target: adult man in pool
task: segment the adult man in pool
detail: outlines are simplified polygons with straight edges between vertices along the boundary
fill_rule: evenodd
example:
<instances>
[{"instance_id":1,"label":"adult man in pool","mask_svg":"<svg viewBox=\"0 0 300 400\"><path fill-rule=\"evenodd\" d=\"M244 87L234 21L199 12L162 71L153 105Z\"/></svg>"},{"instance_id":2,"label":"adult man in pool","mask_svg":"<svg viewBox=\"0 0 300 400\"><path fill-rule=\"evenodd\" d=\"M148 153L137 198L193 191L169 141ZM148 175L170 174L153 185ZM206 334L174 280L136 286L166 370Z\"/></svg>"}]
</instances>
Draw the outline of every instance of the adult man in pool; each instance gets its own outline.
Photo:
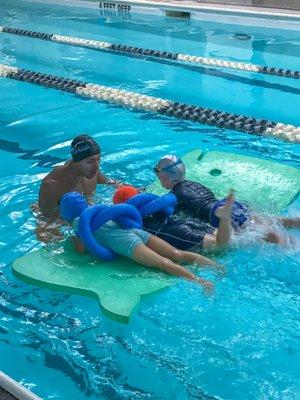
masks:
<instances>
[{"instance_id":1,"label":"adult man in pool","mask_svg":"<svg viewBox=\"0 0 300 400\"><path fill-rule=\"evenodd\" d=\"M108 178L100 172L99 168L101 153L100 147L93 138L85 134L83 134L74 138L71 144L71 159L64 164L53 169L43 180L40 187L38 204L40 212L43 218L39 219L36 232L39 239L43 241L47 241L55 237L59 237L59 230L52 225L55 221L59 223L59 203L62 196L67 192L76 191L84 195L88 202L92 202L92 197L96 189L97 184L109 184L116 185L115 181Z\"/></svg>"}]
</instances>

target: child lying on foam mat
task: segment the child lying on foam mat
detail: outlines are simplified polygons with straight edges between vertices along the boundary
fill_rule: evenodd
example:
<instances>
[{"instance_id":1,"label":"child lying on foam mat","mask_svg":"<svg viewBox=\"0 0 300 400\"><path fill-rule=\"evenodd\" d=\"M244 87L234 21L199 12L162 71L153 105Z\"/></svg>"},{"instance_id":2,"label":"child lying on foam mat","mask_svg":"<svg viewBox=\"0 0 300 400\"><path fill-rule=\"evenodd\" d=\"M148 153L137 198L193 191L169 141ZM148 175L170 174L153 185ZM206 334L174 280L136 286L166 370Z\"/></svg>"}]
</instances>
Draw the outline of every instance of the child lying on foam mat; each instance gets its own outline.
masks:
<instances>
[{"instance_id":1,"label":"child lying on foam mat","mask_svg":"<svg viewBox=\"0 0 300 400\"><path fill-rule=\"evenodd\" d=\"M191 249L196 246L206 248L223 245L218 238L218 232L221 226L221 223L218 215L224 204L225 200L217 200L214 194L211 190L200 183L193 181L185 180L185 166L182 160L178 157L174 155L165 155L154 168L154 170L162 186L176 196L177 200L177 204L174 217L165 218L164 216L157 214L144 218L144 228L149 232L165 240L176 247L182 249ZM242 228L253 226L261 231L261 239L265 241L273 243L286 244L287 239L276 230L270 229L270 219L257 215L250 211L246 205L239 202L235 201L232 208L232 214L231 223L233 228L238 232ZM275 217L276 222L286 228L300 227L300 218L295 218ZM193 220L185 219L178 219L178 214L182 212L190 217L194 218ZM217 231L213 228L219 227Z\"/></svg>"},{"instance_id":2,"label":"child lying on foam mat","mask_svg":"<svg viewBox=\"0 0 300 400\"><path fill-rule=\"evenodd\" d=\"M213 287L212 283L197 276L177 263L195 263L199 265L210 265L219 269L219 265L208 258L191 252L183 251L178 250L163 240L150 234L144 230L135 228L131 229L123 229L116 222L109 221L94 232L93 237L100 243L118 254L131 259L138 263L148 267L155 267L167 273L184 277L189 280L197 282L208 292L212 291ZM66 194L62 197L60 207L63 219L73 224L74 230L76 233L79 216L85 211L88 206L84 196L76 192ZM220 218L228 221L230 219L232 204L234 200L231 195L224 206ZM74 237L74 242L76 250L81 253L85 251L86 247L78 235Z\"/></svg>"},{"instance_id":3,"label":"child lying on foam mat","mask_svg":"<svg viewBox=\"0 0 300 400\"><path fill-rule=\"evenodd\" d=\"M229 192L227 197L216 211L216 217L219 221L219 225L218 229L214 229L209 225L199 220L195 221L188 219L178 219L172 215L167 217L165 213L155 212L150 215L143 216L143 228L150 233L163 239L175 247L182 250L192 249L196 250L214 245L220 247L224 247L229 243L231 236L231 223L232 207L234 203L234 199L233 192ZM114 204L124 203L126 202L131 203L130 199L139 192L135 187L125 185L118 188L113 197ZM227 208L230 203L230 210Z\"/></svg>"}]
</instances>

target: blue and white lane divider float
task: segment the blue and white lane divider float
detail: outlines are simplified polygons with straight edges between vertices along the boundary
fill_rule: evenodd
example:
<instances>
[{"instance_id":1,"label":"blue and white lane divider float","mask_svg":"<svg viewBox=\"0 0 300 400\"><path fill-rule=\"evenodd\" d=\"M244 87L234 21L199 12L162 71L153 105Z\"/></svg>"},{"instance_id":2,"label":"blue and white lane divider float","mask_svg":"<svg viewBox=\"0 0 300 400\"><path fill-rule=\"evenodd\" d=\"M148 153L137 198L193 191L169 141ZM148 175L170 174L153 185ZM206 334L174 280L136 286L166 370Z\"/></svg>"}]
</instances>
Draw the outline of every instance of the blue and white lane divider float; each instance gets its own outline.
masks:
<instances>
[{"instance_id":1,"label":"blue and white lane divider float","mask_svg":"<svg viewBox=\"0 0 300 400\"><path fill-rule=\"evenodd\" d=\"M166 51L154 50L100 41L67 36L33 31L16 28L0 26L0 32L24 36L60 43L88 48L96 50L114 52L143 57L149 57L154 59L166 59L172 61L183 62L187 64L196 64L210 67L225 68L272 75L289 78L300 79L300 71L295 70L271 67L257 65L249 63L237 62L227 60L217 59L186 54L175 53Z\"/></svg>"},{"instance_id":2,"label":"blue and white lane divider float","mask_svg":"<svg viewBox=\"0 0 300 400\"><path fill-rule=\"evenodd\" d=\"M208 125L250 133L275 137L294 142L300 143L300 128L292 125L288 125L241 115L226 112L163 99L100 85L89 83L85 83L72 79L41 73L0 64L0 77L8 78L31 83L68 92L73 93L79 96L107 102L129 108L151 112Z\"/></svg>"}]
</instances>

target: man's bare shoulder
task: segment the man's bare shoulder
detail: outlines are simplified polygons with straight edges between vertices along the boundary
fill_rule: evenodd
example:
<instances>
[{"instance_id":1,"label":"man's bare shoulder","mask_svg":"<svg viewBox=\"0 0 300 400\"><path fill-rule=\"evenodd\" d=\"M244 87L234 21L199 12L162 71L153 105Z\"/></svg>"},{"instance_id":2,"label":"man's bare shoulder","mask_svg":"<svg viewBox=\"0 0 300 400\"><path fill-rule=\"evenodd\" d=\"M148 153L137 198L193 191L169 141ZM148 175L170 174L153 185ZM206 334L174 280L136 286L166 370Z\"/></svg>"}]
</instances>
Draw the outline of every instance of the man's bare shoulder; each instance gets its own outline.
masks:
<instances>
[{"instance_id":1,"label":"man's bare shoulder","mask_svg":"<svg viewBox=\"0 0 300 400\"><path fill-rule=\"evenodd\" d=\"M45 196L49 196L50 195L52 199L56 201L57 199L61 197L61 195L65 193L65 189L66 183L65 184L66 174L66 167L67 166L63 165L62 166L58 166L45 177L42 181L40 188L40 198Z\"/></svg>"},{"instance_id":2,"label":"man's bare shoulder","mask_svg":"<svg viewBox=\"0 0 300 400\"><path fill-rule=\"evenodd\" d=\"M56 181L58 181L65 176L66 172L66 165L61 165L56 167L50 172L50 173L43 178L42 184L55 184Z\"/></svg>"}]
</instances>

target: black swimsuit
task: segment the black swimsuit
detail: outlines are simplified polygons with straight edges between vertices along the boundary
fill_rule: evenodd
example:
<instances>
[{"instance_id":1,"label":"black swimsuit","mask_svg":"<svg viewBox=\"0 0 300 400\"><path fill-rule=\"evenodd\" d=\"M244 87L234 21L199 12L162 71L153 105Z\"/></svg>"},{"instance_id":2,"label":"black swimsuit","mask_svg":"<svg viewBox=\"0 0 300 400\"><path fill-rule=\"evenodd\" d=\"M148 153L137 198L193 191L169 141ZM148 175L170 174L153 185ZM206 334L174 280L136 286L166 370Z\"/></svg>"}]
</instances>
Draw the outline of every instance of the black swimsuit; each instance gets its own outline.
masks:
<instances>
[{"instance_id":1,"label":"black swimsuit","mask_svg":"<svg viewBox=\"0 0 300 400\"><path fill-rule=\"evenodd\" d=\"M171 192L171 193L175 195L178 203L175 212L183 212L191 217L198 218L206 222L210 223L210 217L209 217L212 206L216 203L217 199L211 190L197 182L186 180L176 183Z\"/></svg>"},{"instance_id":2,"label":"black swimsuit","mask_svg":"<svg viewBox=\"0 0 300 400\"><path fill-rule=\"evenodd\" d=\"M176 196L178 203L175 211L175 215L167 218L160 213L156 213L149 217L144 218L144 229L150 233L163 239L175 247L182 250L190 249L196 246L203 247L203 239L205 235L214 233L215 229L205 222L209 222L209 215L211 208L217 200L212 191L200 184L192 181L184 180L176 184L170 192ZM180 219L177 214L180 212L192 216L194 219Z\"/></svg>"}]
</instances>

